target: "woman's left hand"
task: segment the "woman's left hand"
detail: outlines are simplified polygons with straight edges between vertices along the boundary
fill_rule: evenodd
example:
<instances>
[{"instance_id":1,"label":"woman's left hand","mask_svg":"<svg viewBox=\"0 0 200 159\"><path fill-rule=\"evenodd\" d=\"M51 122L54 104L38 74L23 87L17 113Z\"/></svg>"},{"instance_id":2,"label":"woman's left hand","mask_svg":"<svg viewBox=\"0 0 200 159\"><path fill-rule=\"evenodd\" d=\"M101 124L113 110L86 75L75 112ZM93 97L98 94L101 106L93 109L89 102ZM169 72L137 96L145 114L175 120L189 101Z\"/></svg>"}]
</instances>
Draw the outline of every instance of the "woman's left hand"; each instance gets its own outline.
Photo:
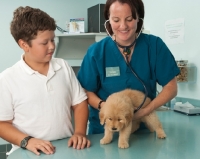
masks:
<instances>
[{"instance_id":1,"label":"woman's left hand","mask_svg":"<svg viewBox=\"0 0 200 159\"><path fill-rule=\"evenodd\" d=\"M86 146L87 148L90 147L91 142L90 144L90 142L86 137L86 136L79 134L76 133L69 139L68 144L69 147L73 147L75 149L84 149Z\"/></svg>"},{"instance_id":2,"label":"woman's left hand","mask_svg":"<svg viewBox=\"0 0 200 159\"><path fill-rule=\"evenodd\" d=\"M137 120L141 118L150 114L154 109L153 109L150 107L146 106L145 108L140 108L142 109L138 110L139 111L135 113L133 117L133 120Z\"/></svg>"},{"instance_id":3,"label":"woman's left hand","mask_svg":"<svg viewBox=\"0 0 200 159\"><path fill-rule=\"evenodd\" d=\"M159 107L170 101L172 99L177 95L177 86L176 77L175 77L163 87L162 91L158 94L156 98L151 101L148 105L143 108L142 107L139 111L134 114L133 120L136 120L141 118L145 116L150 114L151 112L155 110Z\"/></svg>"}]
</instances>

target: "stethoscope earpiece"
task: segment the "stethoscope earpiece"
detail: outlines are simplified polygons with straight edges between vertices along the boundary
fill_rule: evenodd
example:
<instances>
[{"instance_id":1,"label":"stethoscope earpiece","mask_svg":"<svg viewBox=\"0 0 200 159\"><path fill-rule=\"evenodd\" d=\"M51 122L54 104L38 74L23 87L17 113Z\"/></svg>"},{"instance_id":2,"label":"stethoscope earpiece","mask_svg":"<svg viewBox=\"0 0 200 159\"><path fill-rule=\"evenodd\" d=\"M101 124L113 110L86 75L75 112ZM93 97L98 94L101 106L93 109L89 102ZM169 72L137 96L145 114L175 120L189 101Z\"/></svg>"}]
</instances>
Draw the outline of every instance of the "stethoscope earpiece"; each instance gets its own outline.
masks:
<instances>
[{"instance_id":1,"label":"stethoscope earpiece","mask_svg":"<svg viewBox=\"0 0 200 159\"><path fill-rule=\"evenodd\" d=\"M112 37L108 31L106 27L106 23L110 21L109 19L105 21L104 26L108 35L112 38Z\"/></svg>"}]
</instances>

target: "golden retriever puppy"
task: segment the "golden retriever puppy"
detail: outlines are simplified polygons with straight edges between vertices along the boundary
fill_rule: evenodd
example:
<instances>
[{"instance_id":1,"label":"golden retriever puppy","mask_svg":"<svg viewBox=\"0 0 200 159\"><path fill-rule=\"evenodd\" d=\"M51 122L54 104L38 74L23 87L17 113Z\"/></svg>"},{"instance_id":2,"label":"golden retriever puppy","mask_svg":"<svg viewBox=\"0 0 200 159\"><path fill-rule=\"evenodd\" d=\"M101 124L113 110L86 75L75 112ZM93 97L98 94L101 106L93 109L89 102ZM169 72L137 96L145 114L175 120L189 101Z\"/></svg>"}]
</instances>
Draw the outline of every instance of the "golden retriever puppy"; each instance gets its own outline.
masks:
<instances>
[{"instance_id":1,"label":"golden retriever puppy","mask_svg":"<svg viewBox=\"0 0 200 159\"><path fill-rule=\"evenodd\" d=\"M142 102L144 98L144 94L141 92L136 90L126 89L125 90L115 93L114 93L108 97L104 105L100 111L99 115L100 121L101 124L104 125L105 132L104 136L100 141L101 144L107 144L111 142L113 137L113 133L115 132L119 132L119 136L118 145L119 148L127 148L129 147L129 143L128 143L130 135L130 134L134 132L139 128L140 122L144 122L151 132L156 132L157 136L157 137L162 139L166 137L165 133L159 120L155 112L156 111L154 111L147 116L141 118L141 119L135 121L131 121L134 115L134 110L135 110L139 107ZM147 97L145 102L142 107L142 108L146 106L151 100Z\"/></svg>"}]
</instances>

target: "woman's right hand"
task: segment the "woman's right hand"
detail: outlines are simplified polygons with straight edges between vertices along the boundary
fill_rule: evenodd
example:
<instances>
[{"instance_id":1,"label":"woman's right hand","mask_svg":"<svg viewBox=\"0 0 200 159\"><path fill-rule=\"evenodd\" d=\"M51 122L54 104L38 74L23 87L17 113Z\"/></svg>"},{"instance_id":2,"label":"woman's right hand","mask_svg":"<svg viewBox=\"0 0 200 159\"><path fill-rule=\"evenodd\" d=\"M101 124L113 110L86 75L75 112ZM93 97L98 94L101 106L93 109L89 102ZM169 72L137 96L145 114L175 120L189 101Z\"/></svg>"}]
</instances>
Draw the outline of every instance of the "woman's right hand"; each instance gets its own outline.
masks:
<instances>
[{"instance_id":1,"label":"woman's right hand","mask_svg":"<svg viewBox=\"0 0 200 159\"><path fill-rule=\"evenodd\" d=\"M31 151L37 155L40 155L40 151L48 155L54 154L55 152L55 148L51 143L51 142L43 140L42 140L35 138L31 138L31 140L30 138L26 147L26 150L27 148L30 152Z\"/></svg>"}]
</instances>

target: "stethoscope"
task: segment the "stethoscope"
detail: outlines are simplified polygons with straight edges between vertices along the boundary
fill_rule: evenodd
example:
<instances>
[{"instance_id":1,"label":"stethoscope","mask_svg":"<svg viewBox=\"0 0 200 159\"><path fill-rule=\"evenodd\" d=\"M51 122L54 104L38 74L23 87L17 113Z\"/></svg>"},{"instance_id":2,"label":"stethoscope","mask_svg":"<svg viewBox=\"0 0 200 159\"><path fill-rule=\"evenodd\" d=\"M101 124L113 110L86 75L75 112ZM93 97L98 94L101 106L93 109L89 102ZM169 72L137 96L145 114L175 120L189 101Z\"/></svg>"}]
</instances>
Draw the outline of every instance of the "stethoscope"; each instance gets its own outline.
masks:
<instances>
[{"instance_id":1,"label":"stethoscope","mask_svg":"<svg viewBox=\"0 0 200 159\"><path fill-rule=\"evenodd\" d=\"M123 54L124 54L126 59L125 61L127 65L136 78L138 79L144 88L145 92L145 95L143 100L139 107L135 110L134 111L135 114L143 105L148 95L148 92L146 87L144 83L138 76L134 71L130 64L129 60L128 59L129 56L131 52L130 53L130 48L135 45L136 41L141 33L143 26L143 24L140 31L133 43L131 45L127 46L120 45L116 40L113 40L112 36L111 36L106 27L106 23L110 21L111 20L106 20L104 24L104 26L106 30L107 33L116 44L118 46L120 46L118 47L125 49L123 50ZM141 19L143 22L143 19L142 18L138 18Z\"/></svg>"}]
</instances>

